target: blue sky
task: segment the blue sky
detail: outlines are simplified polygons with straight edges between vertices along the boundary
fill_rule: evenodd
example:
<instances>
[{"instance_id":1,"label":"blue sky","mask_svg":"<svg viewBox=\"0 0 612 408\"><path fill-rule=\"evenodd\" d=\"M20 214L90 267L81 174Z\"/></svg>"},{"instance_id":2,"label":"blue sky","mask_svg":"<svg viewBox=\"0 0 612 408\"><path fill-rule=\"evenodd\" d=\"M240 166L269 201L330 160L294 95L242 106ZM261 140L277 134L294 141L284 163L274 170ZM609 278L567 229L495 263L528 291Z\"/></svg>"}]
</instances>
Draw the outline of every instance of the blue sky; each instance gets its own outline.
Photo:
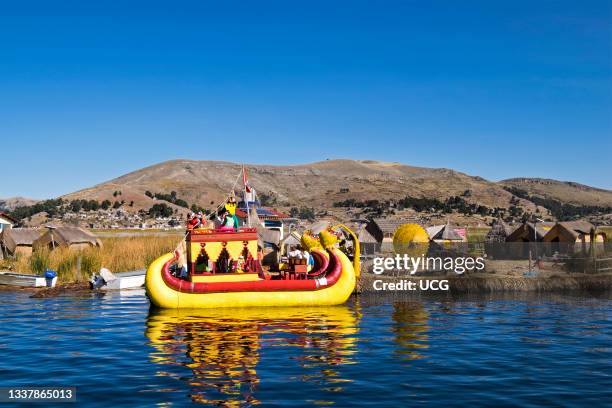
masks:
<instances>
[{"instance_id":1,"label":"blue sky","mask_svg":"<svg viewBox=\"0 0 612 408\"><path fill-rule=\"evenodd\" d=\"M182 158L280 164L309 162L331 158L376 159L430 167L447 167L494 180L518 176L549 177L612 189L612 4L608 1L493 1L471 2L405 1L211 2L201 1L147 2L19 1L0 5L0 133L3 171L0 197L20 195L43 198L67 193L164 160Z\"/></svg>"}]
</instances>

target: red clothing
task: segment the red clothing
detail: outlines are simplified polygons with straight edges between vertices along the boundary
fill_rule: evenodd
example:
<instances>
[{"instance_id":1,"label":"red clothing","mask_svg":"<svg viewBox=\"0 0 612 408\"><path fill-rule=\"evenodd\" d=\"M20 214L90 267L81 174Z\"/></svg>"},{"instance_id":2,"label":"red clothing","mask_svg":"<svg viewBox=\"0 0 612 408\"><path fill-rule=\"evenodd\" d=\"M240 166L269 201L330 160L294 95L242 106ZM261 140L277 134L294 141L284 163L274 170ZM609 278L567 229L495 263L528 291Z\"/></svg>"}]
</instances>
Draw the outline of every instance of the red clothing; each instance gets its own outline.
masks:
<instances>
[{"instance_id":1,"label":"red clothing","mask_svg":"<svg viewBox=\"0 0 612 408\"><path fill-rule=\"evenodd\" d=\"M201 220L196 217L195 217L190 220L189 221L187 227L188 229L192 229L196 228L201 225Z\"/></svg>"}]
</instances>

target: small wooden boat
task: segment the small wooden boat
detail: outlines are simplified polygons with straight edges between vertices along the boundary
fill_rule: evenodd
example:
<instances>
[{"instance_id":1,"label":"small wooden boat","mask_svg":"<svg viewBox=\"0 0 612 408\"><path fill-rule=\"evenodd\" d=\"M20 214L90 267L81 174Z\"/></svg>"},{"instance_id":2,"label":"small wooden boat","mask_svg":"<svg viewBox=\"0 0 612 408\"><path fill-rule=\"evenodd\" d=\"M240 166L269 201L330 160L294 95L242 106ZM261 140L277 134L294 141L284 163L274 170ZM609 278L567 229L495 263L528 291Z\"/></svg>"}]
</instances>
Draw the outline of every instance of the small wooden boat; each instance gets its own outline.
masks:
<instances>
[{"instance_id":1,"label":"small wooden boat","mask_svg":"<svg viewBox=\"0 0 612 408\"><path fill-rule=\"evenodd\" d=\"M139 270L128 272L111 273L109 270L102 270L100 274L92 277L91 283L93 289L108 290L117 290L134 289L143 287L145 282L145 270Z\"/></svg>"},{"instance_id":2,"label":"small wooden boat","mask_svg":"<svg viewBox=\"0 0 612 408\"><path fill-rule=\"evenodd\" d=\"M47 286L54 287L57 281L57 277L55 277L48 279L43 276L23 274L16 273L10 272L0 272L0 284L5 285L17 286L24 287L45 287Z\"/></svg>"}]
</instances>

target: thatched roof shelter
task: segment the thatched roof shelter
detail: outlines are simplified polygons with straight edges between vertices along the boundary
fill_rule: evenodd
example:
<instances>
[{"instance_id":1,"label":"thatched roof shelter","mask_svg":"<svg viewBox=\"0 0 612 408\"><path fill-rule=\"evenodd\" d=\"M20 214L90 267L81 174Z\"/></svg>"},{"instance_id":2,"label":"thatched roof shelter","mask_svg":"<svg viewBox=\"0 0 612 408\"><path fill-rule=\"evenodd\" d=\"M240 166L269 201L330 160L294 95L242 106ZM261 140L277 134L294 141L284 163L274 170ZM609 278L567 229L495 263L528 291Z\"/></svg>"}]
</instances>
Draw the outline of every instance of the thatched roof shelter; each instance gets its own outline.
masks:
<instances>
[{"instance_id":1,"label":"thatched roof shelter","mask_svg":"<svg viewBox=\"0 0 612 408\"><path fill-rule=\"evenodd\" d=\"M555 224L551 222L537 223L535 226L535 234L534 231L534 224L527 222L521 225L506 238L506 242L541 242L543 238L551 229Z\"/></svg>"},{"instance_id":2,"label":"thatched roof shelter","mask_svg":"<svg viewBox=\"0 0 612 408\"><path fill-rule=\"evenodd\" d=\"M39 238L42 232L41 230L28 228L12 228L3 230L0 241L4 250L11 254L19 253L30 254L32 250L33 242Z\"/></svg>"},{"instance_id":3,"label":"thatched roof shelter","mask_svg":"<svg viewBox=\"0 0 612 408\"><path fill-rule=\"evenodd\" d=\"M375 237L370 234L367 230L365 224L358 229L357 235L360 242L361 243L377 243Z\"/></svg>"},{"instance_id":4,"label":"thatched roof shelter","mask_svg":"<svg viewBox=\"0 0 612 408\"><path fill-rule=\"evenodd\" d=\"M360 244L361 249L361 253L365 255L373 255L380 251L380 244L375 237L371 235L369 231L367 230L365 225L358 228L356 233Z\"/></svg>"},{"instance_id":5,"label":"thatched roof shelter","mask_svg":"<svg viewBox=\"0 0 612 408\"><path fill-rule=\"evenodd\" d=\"M589 222L585 221L569 221L565 222L561 222L557 223L559 225L571 231L576 234L590 234L593 229L595 228L594 225Z\"/></svg>"},{"instance_id":6,"label":"thatched roof shelter","mask_svg":"<svg viewBox=\"0 0 612 408\"><path fill-rule=\"evenodd\" d=\"M102 245L101 241L93 234L81 228L75 227L62 227L52 228L48 227L48 231L35 241L33 244L34 249L45 247L51 249L63 246L73 249L82 249L93 246L101 247Z\"/></svg>"},{"instance_id":7,"label":"thatched roof shelter","mask_svg":"<svg viewBox=\"0 0 612 408\"><path fill-rule=\"evenodd\" d=\"M603 236L596 234L594 225L586 221L571 221L569 222L559 222L544 236L543 241L546 242L560 242L573 243L581 241L582 242L590 242L591 238L591 233L594 233L595 239L603 241Z\"/></svg>"},{"instance_id":8,"label":"thatched roof shelter","mask_svg":"<svg viewBox=\"0 0 612 408\"><path fill-rule=\"evenodd\" d=\"M434 226L426 228L428 234L430 239L434 241L456 241L461 242L465 241L464 237L459 234L455 229L455 228L448 223L445 224Z\"/></svg>"}]
</instances>

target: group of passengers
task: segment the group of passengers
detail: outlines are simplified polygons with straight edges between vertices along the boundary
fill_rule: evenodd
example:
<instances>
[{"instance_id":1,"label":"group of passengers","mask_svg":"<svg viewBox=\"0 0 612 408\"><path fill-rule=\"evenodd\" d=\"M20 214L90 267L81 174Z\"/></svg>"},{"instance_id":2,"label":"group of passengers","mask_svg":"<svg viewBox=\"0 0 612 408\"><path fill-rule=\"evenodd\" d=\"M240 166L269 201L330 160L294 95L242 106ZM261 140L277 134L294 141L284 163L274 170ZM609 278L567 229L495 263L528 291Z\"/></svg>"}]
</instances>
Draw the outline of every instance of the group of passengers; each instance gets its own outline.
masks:
<instances>
[{"instance_id":1,"label":"group of passengers","mask_svg":"<svg viewBox=\"0 0 612 408\"><path fill-rule=\"evenodd\" d=\"M308 271L314 266L314 259L312 255L305 249L301 249L301 247L297 246L292 246L287 254L289 261L298 264L304 264L308 265Z\"/></svg>"},{"instance_id":2,"label":"group of passengers","mask_svg":"<svg viewBox=\"0 0 612 408\"><path fill-rule=\"evenodd\" d=\"M205 217L202 211L197 212L190 212L188 215L187 229L190 230L201 228L212 228L224 231L232 231L240 227L239 220L236 214L237 203L234 197L230 197L225 204L215 213L207 217Z\"/></svg>"}]
</instances>

